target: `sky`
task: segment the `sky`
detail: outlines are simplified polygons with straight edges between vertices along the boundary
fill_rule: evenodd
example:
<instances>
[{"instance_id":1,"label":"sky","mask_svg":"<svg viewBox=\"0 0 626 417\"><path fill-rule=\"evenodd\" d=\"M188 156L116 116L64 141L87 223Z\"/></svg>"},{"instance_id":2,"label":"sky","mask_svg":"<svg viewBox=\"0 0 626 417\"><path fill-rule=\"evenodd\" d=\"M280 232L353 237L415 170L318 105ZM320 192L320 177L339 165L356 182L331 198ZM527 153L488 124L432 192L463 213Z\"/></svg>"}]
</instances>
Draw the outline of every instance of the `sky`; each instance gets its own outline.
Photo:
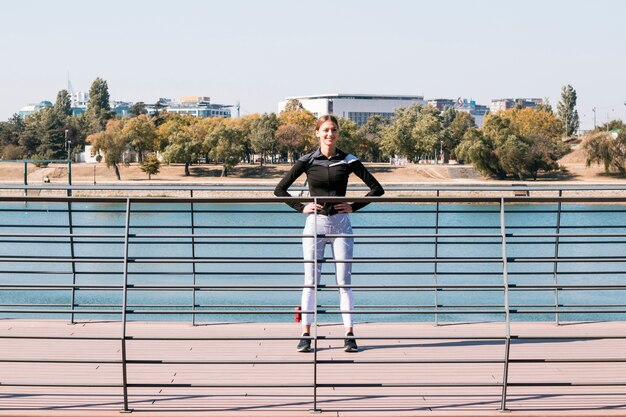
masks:
<instances>
[{"instance_id":1,"label":"sky","mask_svg":"<svg viewBox=\"0 0 626 417\"><path fill-rule=\"evenodd\" d=\"M21 0L4 3L0 15L0 120L5 120L25 105L45 100L54 101L59 90L67 88L68 74L75 91L87 91L97 76L107 81L112 100L155 102L159 97L176 98L189 95L210 96L213 103L240 104L242 114L277 112L278 102L289 96L334 93L423 95L427 99L464 97L488 106L493 98L546 97L555 109L563 86L570 84L577 90L581 130L594 128L594 107L597 125L616 118L626 120L626 35L625 31L626 1L616 0L526 0L522 1L478 0L413 1L405 0L317 0L313 2L293 0L182 0L110 0L103 2L64 0Z\"/></svg>"}]
</instances>

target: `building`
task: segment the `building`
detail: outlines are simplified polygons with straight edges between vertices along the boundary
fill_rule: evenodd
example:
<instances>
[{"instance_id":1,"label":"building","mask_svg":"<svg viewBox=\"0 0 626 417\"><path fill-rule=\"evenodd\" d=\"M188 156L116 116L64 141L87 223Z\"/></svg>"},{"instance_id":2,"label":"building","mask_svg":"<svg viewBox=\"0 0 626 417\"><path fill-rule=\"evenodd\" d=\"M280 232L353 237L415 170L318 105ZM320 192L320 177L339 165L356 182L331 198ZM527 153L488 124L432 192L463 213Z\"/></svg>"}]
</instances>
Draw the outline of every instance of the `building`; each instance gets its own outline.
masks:
<instances>
[{"instance_id":1,"label":"building","mask_svg":"<svg viewBox=\"0 0 626 417\"><path fill-rule=\"evenodd\" d=\"M455 100L449 99L434 99L428 101L428 105L435 107L440 110L444 110L447 106L453 108L458 111L469 113L472 116L477 127L483 127L485 117L489 112L489 108L486 106L477 104L473 99L463 99L460 97Z\"/></svg>"},{"instance_id":2,"label":"building","mask_svg":"<svg viewBox=\"0 0 626 417\"><path fill-rule=\"evenodd\" d=\"M182 115L187 115L200 118L213 117L220 117L231 118L231 107L238 107L232 105L216 104L210 103L210 97L202 96L185 96L177 101L165 98L160 98L158 102L159 110L156 104L146 105L147 112L151 115L158 111L165 111L169 113L176 113Z\"/></svg>"},{"instance_id":3,"label":"building","mask_svg":"<svg viewBox=\"0 0 626 417\"><path fill-rule=\"evenodd\" d=\"M440 110L444 110L447 107L452 107L454 108L457 103L457 101L452 99L430 99L432 100L428 100L427 104L432 107L434 107Z\"/></svg>"},{"instance_id":4,"label":"building","mask_svg":"<svg viewBox=\"0 0 626 417\"><path fill-rule=\"evenodd\" d=\"M278 108L279 113L283 111L288 101L295 99L299 101L305 109L311 112L317 117L326 114L330 114L349 119L355 122L359 127L365 124L371 115L379 115L385 117L392 117L396 109L403 107L407 107L414 104L422 105L426 104L422 96L396 95L378 95L356 94L345 94L336 93L330 94L290 97L279 103Z\"/></svg>"},{"instance_id":5,"label":"building","mask_svg":"<svg viewBox=\"0 0 626 417\"><path fill-rule=\"evenodd\" d=\"M23 118L36 112L46 107L52 107L53 105L50 101L44 100L37 104L30 104L26 106L25 106L18 111L18 115Z\"/></svg>"},{"instance_id":6,"label":"building","mask_svg":"<svg viewBox=\"0 0 626 417\"><path fill-rule=\"evenodd\" d=\"M540 105L544 104L544 100L540 98L506 98L502 99L492 99L490 110L492 112L496 112L513 108L517 105L521 106L523 108L534 108Z\"/></svg>"}]
</instances>

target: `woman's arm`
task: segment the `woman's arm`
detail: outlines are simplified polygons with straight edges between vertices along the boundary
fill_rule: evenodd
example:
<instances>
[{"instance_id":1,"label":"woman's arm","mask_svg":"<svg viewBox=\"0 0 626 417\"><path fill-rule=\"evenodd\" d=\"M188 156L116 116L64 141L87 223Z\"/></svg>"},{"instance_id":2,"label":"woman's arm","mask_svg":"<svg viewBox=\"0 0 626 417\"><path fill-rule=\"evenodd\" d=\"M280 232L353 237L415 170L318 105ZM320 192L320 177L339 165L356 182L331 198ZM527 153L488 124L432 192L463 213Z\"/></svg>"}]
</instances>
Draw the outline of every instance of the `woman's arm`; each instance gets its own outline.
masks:
<instances>
[{"instance_id":1,"label":"woman's arm","mask_svg":"<svg viewBox=\"0 0 626 417\"><path fill-rule=\"evenodd\" d=\"M289 187L305 172L307 163L298 159L294 165L289 172L288 171L275 188L274 195L280 197L292 197L288 191ZM302 212L305 206L305 205L299 202L288 202L287 204L296 210Z\"/></svg>"},{"instance_id":2,"label":"woman's arm","mask_svg":"<svg viewBox=\"0 0 626 417\"><path fill-rule=\"evenodd\" d=\"M352 172L356 174L371 190L365 196L381 196L384 194L384 190L380 183L374 177L361 162L362 161L357 160L351 164L352 168ZM370 203L364 202L356 202L352 204L352 210L356 211L364 207Z\"/></svg>"}]
</instances>

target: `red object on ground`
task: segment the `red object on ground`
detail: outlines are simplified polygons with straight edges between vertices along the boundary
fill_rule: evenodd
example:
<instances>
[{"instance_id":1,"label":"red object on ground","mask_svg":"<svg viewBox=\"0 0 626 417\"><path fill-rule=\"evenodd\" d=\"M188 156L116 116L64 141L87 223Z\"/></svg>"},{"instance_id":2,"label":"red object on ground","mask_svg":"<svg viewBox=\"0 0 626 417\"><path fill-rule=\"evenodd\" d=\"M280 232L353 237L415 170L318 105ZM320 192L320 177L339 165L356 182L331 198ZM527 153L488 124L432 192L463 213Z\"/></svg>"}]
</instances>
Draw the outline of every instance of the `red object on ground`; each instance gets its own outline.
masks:
<instances>
[{"instance_id":1,"label":"red object on ground","mask_svg":"<svg viewBox=\"0 0 626 417\"><path fill-rule=\"evenodd\" d=\"M298 323L301 322L302 314L301 316L300 310L301 312L301 307L299 306L297 306L293 309L297 312L294 315L294 322Z\"/></svg>"}]
</instances>

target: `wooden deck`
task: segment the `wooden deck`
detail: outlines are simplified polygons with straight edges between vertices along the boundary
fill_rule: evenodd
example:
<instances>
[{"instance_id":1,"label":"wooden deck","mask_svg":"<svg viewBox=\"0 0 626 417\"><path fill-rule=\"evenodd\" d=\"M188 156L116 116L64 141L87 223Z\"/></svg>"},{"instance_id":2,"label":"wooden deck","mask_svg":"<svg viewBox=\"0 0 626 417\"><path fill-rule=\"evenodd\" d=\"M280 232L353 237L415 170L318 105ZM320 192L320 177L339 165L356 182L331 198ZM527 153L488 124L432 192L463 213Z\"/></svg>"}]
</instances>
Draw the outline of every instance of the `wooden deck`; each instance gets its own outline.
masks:
<instances>
[{"instance_id":1,"label":"wooden deck","mask_svg":"<svg viewBox=\"0 0 626 417\"><path fill-rule=\"evenodd\" d=\"M437 326L425 323L358 324L357 333L362 351L353 355L342 351L343 340L323 339L319 341L318 360L341 360L345 363L318 363L318 406L327 416L500 416L501 387L491 385L500 384L503 377L503 363L479 362L483 360L503 361L504 341L470 339L477 336L504 336L503 323L452 324ZM127 360L171 361L173 363L128 364L129 405L134 415L147 416L310 416L313 405L313 364L313 355L295 352L295 340L251 340L221 340L127 341ZM121 360L121 341L20 339L0 339L0 416L119 416L123 405L121 364L108 362ZM512 386L508 388L507 405L512 414L521 416L574 415L626 415L626 387L600 384L626 384L626 339L561 340L532 339L513 341L510 359L597 359L591 363L551 362L510 364L509 383L569 383L573 386ZM213 323L194 326L184 323L130 322L126 334L135 337L200 338L205 337L290 337L298 335L299 325L287 323ZM120 322L87 322L71 325L64 321L0 320L0 336L121 336ZM512 334L522 336L626 336L625 322L595 322L557 325L549 323L512 323ZM342 326L329 324L318 327L321 336L342 336ZM466 384L472 387L406 387L405 384ZM246 361L242 364L198 364L193 361ZM100 363L54 363L55 360L96 360ZM341 384L383 384L379 386L346 387ZM410 336L433 337L426 340L402 340ZM279 385L283 387L240 387L236 385ZM394 336L393 340L367 339L367 337ZM471 363L444 363L460 359L475 360ZM151 387L135 387L131 384L155 384ZM602 362L602 359L618 359L624 362ZM28 384L47 384L51 386L33 387ZM429 363L410 364L411 359ZM113 385L109 387L88 387L103 384ZM48 362L26 362L44 359Z\"/></svg>"}]
</instances>

